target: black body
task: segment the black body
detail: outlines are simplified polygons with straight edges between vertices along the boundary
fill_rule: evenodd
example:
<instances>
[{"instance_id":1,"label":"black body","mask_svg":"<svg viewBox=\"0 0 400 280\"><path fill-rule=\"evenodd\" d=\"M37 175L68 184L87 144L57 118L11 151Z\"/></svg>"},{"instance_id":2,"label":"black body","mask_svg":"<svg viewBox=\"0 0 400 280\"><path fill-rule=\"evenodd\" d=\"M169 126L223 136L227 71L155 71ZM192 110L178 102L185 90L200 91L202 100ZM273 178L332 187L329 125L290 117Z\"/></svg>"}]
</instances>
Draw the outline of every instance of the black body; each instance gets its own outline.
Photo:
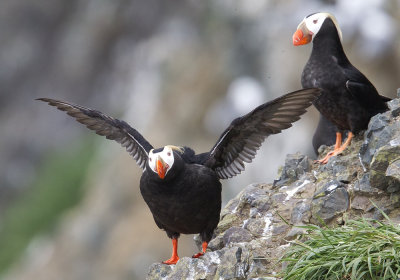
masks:
<instances>
[{"instance_id":1,"label":"black body","mask_svg":"<svg viewBox=\"0 0 400 280\"><path fill-rule=\"evenodd\" d=\"M313 46L311 55L303 71L301 80L303 88L316 87L322 89L321 95L314 101L314 105L325 118L336 126L337 131L342 130L348 130L355 134L367 128L370 118L376 114L387 110L387 106L385 102L391 99L379 95L376 89L364 75L350 63L345 54L335 25L329 17L326 18L319 31L315 36L313 40Z\"/></svg>"},{"instance_id":2,"label":"black body","mask_svg":"<svg viewBox=\"0 0 400 280\"><path fill-rule=\"evenodd\" d=\"M202 241L209 242L212 236L214 230L218 225L221 206L221 184L217 175L212 169L195 163L198 159L194 157L192 152L189 148L185 148L183 158L187 157L186 162L178 152L174 152L175 162L170 174L164 179L160 179L156 173L145 171L142 176L140 182L140 190L143 197L150 209L157 225L160 229L164 229L170 238L178 238L180 234L193 234L200 233Z\"/></svg>"}]
</instances>

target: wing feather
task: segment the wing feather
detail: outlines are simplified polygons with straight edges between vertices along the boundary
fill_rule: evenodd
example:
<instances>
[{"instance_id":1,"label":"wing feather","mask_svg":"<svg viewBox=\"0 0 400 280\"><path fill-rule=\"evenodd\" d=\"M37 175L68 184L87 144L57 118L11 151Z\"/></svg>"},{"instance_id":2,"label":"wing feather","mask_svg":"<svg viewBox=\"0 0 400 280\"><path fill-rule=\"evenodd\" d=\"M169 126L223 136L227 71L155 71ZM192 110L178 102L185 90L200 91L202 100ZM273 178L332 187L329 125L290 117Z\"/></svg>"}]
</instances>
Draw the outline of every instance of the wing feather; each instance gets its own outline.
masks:
<instances>
[{"instance_id":1,"label":"wing feather","mask_svg":"<svg viewBox=\"0 0 400 280\"><path fill-rule=\"evenodd\" d=\"M45 102L52 106L54 106L59 110L64 111L91 130L95 131L96 134L103 136L110 140L114 140L122 145L142 169L144 169L148 156L149 151L153 148L151 144L136 130L123 121L111 117L98 111L78 105L62 101L46 98L39 98L38 100Z\"/></svg>"},{"instance_id":2,"label":"wing feather","mask_svg":"<svg viewBox=\"0 0 400 280\"><path fill-rule=\"evenodd\" d=\"M291 127L293 122L299 120L301 115L306 112L306 108L310 106L315 99L320 93L320 89L305 89L286 94L272 101L261 105L249 113L232 121L230 125L224 132L211 150L208 158L204 164L216 171L220 179L230 178L242 172L245 168L244 162L249 163L253 160L256 155L257 151L261 146L263 142L269 135L279 133L284 129Z\"/></svg>"}]
</instances>

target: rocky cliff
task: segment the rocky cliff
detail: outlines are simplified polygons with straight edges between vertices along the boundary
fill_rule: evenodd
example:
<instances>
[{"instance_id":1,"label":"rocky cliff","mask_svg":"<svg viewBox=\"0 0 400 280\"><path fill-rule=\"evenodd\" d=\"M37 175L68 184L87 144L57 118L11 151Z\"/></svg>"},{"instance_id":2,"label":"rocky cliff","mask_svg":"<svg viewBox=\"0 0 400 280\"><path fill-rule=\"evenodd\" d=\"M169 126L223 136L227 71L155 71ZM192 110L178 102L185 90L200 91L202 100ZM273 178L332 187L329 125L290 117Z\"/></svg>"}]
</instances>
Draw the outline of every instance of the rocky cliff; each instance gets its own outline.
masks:
<instances>
[{"instance_id":1,"label":"rocky cliff","mask_svg":"<svg viewBox=\"0 0 400 280\"><path fill-rule=\"evenodd\" d=\"M249 185L232 200L228 203L221 213L221 219L214 237L210 243L208 251L202 258L196 259L184 256L176 265L170 266L157 263L151 266L147 276L147 280L156 279L278 279L278 275L283 265L278 260L290 245L290 241L306 233L294 226L324 221L328 225L341 225L348 219L363 217L379 219L383 217L373 204L374 203L396 222L400 222L400 98L389 102L390 110L371 119L368 129L363 135L359 135L342 155L333 158L325 165L316 164L306 156L299 154L288 155L281 171L280 178L273 183L265 184ZM328 147L320 147L320 153L325 154Z\"/></svg>"}]
</instances>

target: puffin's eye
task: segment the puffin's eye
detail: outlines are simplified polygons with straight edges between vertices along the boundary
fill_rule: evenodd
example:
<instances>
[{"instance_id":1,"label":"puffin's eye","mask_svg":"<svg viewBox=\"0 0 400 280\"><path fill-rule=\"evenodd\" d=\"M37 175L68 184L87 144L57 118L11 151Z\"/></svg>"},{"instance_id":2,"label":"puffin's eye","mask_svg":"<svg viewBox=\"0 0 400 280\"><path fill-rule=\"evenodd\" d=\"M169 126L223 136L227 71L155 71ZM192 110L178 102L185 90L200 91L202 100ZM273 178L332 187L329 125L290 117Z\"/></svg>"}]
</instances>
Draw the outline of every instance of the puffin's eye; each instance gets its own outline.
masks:
<instances>
[{"instance_id":1,"label":"puffin's eye","mask_svg":"<svg viewBox=\"0 0 400 280\"><path fill-rule=\"evenodd\" d=\"M168 151L167 156L171 156L171 152L169 152Z\"/></svg>"},{"instance_id":2,"label":"puffin's eye","mask_svg":"<svg viewBox=\"0 0 400 280\"><path fill-rule=\"evenodd\" d=\"M151 156L149 159L150 163L152 160Z\"/></svg>"},{"instance_id":3,"label":"puffin's eye","mask_svg":"<svg viewBox=\"0 0 400 280\"><path fill-rule=\"evenodd\" d=\"M318 19L316 19L312 21L314 22L312 23L316 24L318 21Z\"/></svg>"}]
</instances>

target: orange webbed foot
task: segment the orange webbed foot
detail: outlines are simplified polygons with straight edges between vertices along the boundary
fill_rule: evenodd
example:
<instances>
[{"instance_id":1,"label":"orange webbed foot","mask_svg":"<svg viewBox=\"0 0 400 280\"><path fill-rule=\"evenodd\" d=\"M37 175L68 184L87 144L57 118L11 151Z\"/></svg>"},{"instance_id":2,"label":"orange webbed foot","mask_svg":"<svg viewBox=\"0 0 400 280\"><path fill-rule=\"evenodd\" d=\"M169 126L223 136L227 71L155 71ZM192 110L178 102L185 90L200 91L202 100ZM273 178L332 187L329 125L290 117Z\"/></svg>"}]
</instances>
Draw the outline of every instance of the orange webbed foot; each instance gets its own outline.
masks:
<instances>
[{"instance_id":1,"label":"orange webbed foot","mask_svg":"<svg viewBox=\"0 0 400 280\"><path fill-rule=\"evenodd\" d=\"M315 161L316 163L325 164L329 161L330 158L339 154L343 151L340 150L332 150L334 151L330 151L323 159L317 160Z\"/></svg>"},{"instance_id":2,"label":"orange webbed foot","mask_svg":"<svg viewBox=\"0 0 400 280\"><path fill-rule=\"evenodd\" d=\"M322 164L326 164L329 160L332 157L338 155L343 152L345 148L350 145L352 139L354 135L351 131L350 133L349 131L348 136L344 144L342 145L340 145L341 141L341 133L337 133L337 139L334 150L330 152L322 159L315 161L318 163Z\"/></svg>"},{"instance_id":3,"label":"orange webbed foot","mask_svg":"<svg viewBox=\"0 0 400 280\"><path fill-rule=\"evenodd\" d=\"M172 256L171 258L167 260L162 262L164 264L170 265L175 264L178 262L179 258L178 256Z\"/></svg>"},{"instance_id":4,"label":"orange webbed foot","mask_svg":"<svg viewBox=\"0 0 400 280\"><path fill-rule=\"evenodd\" d=\"M208 246L208 243L204 241L202 244L202 252L200 252L192 256L192 258L198 258L204 255Z\"/></svg>"},{"instance_id":5,"label":"orange webbed foot","mask_svg":"<svg viewBox=\"0 0 400 280\"><path fill-rule=\"evenodd\" d=\"M192 256L192 258L198 258L204 255L204 253L202 252L200 252Z\"/></svg>"}]
</instances>

